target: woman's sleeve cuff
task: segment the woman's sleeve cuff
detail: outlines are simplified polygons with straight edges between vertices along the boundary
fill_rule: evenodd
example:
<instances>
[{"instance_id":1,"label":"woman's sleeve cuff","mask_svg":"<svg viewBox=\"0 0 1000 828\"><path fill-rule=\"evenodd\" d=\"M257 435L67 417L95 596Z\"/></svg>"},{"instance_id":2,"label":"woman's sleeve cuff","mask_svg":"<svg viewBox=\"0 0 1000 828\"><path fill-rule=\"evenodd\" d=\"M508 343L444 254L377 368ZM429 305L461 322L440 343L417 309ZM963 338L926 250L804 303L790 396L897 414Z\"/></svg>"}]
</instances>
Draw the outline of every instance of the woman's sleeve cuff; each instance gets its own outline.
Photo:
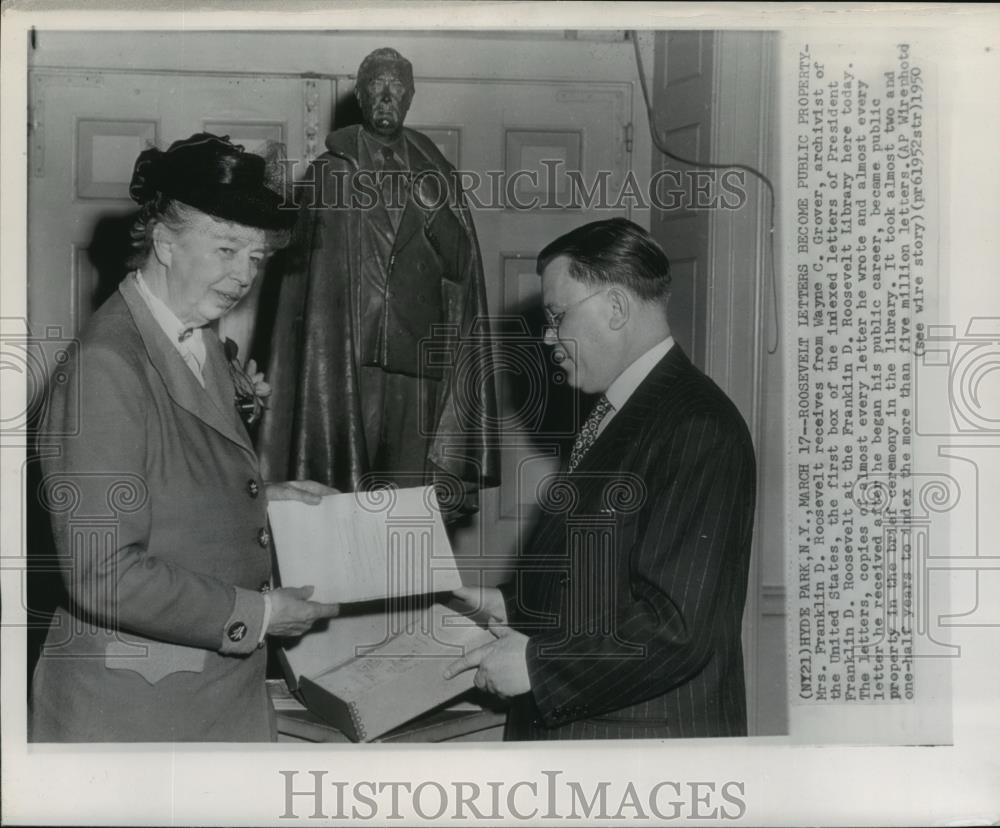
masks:
<instances>
[{"instance_id":1,"label":"woman's sleeve cuff","mask_svg":"<svg viewBox=\"0 0 1000 828\"><path fill-rule=\"evenodd\" d=\"M222 644L219 651L224 655L248 655L256 649L266 629L265 618L267 606L265 596L256 591L235 587L235 599L231 613L224 625L222 633Z\"/></svg>"}]
</instances>

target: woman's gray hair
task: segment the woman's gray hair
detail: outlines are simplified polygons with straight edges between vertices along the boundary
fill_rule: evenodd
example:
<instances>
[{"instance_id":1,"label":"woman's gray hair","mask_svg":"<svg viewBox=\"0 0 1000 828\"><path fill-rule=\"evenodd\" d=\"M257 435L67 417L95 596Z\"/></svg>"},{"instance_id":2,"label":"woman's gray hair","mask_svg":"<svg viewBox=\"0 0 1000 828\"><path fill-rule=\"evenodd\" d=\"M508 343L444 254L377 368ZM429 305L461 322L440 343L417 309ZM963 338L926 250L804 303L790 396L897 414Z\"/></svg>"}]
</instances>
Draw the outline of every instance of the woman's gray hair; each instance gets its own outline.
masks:
<instances>
[{"instance_id":1,"label":"woman's gray hair","mask_svg":"<svg viewBox=\"0 0 1000 828\"><path fill-rule=\"evenodd\" d=\"M182 202L157 193L156 197L144 203L134 220L130 230L130 243L131 249L127 262L128 270L135 270L145 265L153 249L153 230L157 224L162 224L174 232L179 232L191 224L195 216L207 214ZM265 230L268 246L276 250L288 245L291 238L291 230ZM227 220L215 219L221 223Z\"/></svg>"},{"instance_id":2,"label":"woman's gray hair","mask_svg":"<svg viewBox=\"0 0 1000 828\"><path fill-rule=\"evenodd\" d=\"M143 205L134 220L130 232L130 241L131 251L126 264L131 271L145 265L153 248L153 229L158 224L163 224L173 231L180 231L189 224L194 213L199 211L173 199L157 194L157 196Z\"/></svg>"}]
</instances>

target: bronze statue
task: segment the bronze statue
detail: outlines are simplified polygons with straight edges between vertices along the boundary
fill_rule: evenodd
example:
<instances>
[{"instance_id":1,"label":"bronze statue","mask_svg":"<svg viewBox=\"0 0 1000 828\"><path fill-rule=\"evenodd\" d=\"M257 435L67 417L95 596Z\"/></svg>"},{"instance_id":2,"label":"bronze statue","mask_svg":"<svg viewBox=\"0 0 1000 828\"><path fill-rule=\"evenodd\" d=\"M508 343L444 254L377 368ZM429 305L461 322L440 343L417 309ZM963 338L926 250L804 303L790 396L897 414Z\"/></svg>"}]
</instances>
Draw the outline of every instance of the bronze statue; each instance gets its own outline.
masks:
<instances>
[{"instance_id":1,"label":"bronze statue","mask_svg":"<svg viewBox=\"0 0 1000 828\"><path fill-rule=\"evenodd\" d=\"M495 385L492 371L483 268L475 230L452 167L429 138L403 125L414 93L412 64L395 50L383 47L366 56L359 69L355 92L364 123L336 130L327 136L327 151L312 164L306 182L297 184L302 196L296 260L283 277L272 337L268 376L273 392L258 440L264 473L276 479L315 479L346 492L369 487L375 481L394 481L403 486L443 481L451 485L446 518L476 510L478 488L499 483Z\"/></svg>"}]
</instances>

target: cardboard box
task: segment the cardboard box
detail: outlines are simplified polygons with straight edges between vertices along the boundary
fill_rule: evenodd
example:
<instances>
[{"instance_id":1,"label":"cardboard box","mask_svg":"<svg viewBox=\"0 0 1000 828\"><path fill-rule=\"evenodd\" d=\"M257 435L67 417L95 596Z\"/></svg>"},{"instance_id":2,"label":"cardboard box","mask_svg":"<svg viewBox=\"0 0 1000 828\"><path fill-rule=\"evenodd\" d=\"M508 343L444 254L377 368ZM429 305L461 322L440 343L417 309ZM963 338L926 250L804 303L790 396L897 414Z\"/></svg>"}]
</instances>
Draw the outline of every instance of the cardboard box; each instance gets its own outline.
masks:
<instances>
[{"instance_id":1,"label":"cardboard box","mask_svg":"<svg viewBox=\"0 0 1000 828\"><path fill-rule=\"evenodd\" d=\"M353 741L369 741L426 712L444 704L473 687L474 670L469 670L450 679L443 678L443 669L467 652L494 640L494 635L465 616L440 604L434 604L415 617L407 629L366 653L338 666L314 676L299 676L299 687L304 703L309 710L332 724Z\"/></svg>"}]
</instances>

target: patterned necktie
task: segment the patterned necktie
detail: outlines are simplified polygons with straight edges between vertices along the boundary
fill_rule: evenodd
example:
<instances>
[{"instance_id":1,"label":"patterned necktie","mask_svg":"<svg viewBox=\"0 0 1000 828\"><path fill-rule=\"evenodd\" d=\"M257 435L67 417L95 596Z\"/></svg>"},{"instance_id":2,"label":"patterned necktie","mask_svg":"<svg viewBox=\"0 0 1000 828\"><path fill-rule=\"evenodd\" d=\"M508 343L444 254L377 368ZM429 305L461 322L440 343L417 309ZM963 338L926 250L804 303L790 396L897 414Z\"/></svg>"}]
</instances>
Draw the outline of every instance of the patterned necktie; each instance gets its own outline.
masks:
<instances>
[{"instance_id":1,"label":"patterned necktie","mask_svg":"<svg viewBox=\"0 0 1000 828\"><path fill-rule=\"evenodd\" d=\"M597 438L598 431L601 423L612 407L607 397L602 394L599 398L588 416L575 440L571 452L567 472L573 472Z\"/></svg>"}]
</instances>

